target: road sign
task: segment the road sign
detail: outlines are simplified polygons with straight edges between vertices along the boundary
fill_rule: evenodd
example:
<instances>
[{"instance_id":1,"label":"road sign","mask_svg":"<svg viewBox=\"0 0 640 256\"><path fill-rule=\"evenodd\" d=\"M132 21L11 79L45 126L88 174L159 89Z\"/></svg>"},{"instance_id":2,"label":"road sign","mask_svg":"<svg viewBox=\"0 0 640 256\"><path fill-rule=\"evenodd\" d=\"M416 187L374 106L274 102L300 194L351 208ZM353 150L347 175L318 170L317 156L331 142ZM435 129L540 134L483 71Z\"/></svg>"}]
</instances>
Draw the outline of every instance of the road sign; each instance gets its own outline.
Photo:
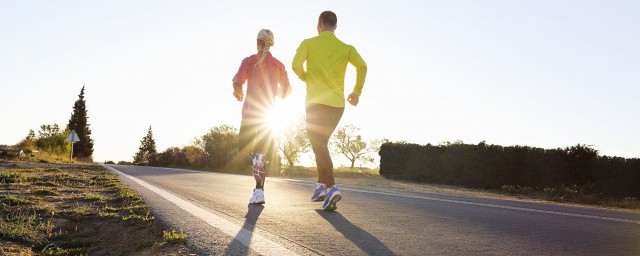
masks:
<instances>
[{"instance_id":1,"label":"road sign","mask_svg":"<svg viewBox=\"0 0 640 256\"><path fill-rule=\"evenodd\" d=\"M74 142L79 142L80 140L77 134L73 129L66 139L66 141L72 142L71 143L70 161L71 164L72 162L73 150L73 146Z\"/></svg>"},{"instance_id":2,"label":"road sign","mask_svg":"<svg viewBox=\"0 0 640 256\"><path fill-rule=\"evenodd\" d=\"M68 137L67 136L66 141L73 142L71 143L75 142L79 142L80 140L76 132L72 130Z\"/></svg>"}]
</instances>

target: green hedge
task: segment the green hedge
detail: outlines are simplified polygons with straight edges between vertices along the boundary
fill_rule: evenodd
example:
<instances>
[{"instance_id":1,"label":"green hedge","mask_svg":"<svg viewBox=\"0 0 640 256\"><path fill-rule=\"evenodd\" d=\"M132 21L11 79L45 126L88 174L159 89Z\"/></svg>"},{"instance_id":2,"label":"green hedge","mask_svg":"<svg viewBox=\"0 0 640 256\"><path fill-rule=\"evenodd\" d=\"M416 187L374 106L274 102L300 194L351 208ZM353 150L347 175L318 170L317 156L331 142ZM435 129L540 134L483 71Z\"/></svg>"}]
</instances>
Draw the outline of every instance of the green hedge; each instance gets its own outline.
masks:
<instances>
[{"instance_id":1,"label":"green hedge","mask_svg":"<svg viewBox=\"0 0 640 256\"><path fill-rule=\"evenodd\" d=\"M617 157L599 156L597 150L583 145L554 149L546 149L523 146L508 146L490 145L483 142L476 145L458 143L435 146L430 144L424 145L401 143L385 143L380 148L380 174L387 178L456 185L481 188L496 189L509 185L538 188L552 188L570 185L578 185L590 191L584 191L618 198L633 197L640 197L640 158L628 159Z\"/></svg>"}]
</instances>

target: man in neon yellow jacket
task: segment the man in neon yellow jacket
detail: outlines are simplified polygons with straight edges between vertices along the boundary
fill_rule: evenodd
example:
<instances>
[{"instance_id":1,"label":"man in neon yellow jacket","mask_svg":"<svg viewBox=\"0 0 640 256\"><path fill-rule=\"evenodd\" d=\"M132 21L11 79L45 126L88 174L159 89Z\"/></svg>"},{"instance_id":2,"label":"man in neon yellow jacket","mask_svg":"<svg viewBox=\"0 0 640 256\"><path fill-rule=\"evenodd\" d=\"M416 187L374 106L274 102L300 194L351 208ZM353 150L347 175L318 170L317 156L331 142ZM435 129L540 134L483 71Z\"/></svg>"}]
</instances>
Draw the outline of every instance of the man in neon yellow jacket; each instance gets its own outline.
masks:
<instances>
[{"instance_id":1,"label":"man in neon yellow jacket","mask_svg":"<svg viewBox=\"0 0 640 256\"><path fill-rule=\"evenodd\" d=\"M352 106L357 106L367 72L367 67L365 62L353 46L344 43L337 38L334 33L337 26L337 15L329 10L321 13L317 26L318 36L304 40L298 48L293 61L293 70L299 78L307 83L306 108L306 120L307 132L315 155L318 172L318 182L310 201L324 201L322 209L331 211L337 209L336 204L342 197L338 188L335 184L333 172L333 165L328 148L328 141L341 119L345 107L344 80L347 66L349 62L356 68L357 77L353 92L349 94L347 100ZM306 71L303 65L306 61Z\"/></svg>"}]
</instances>

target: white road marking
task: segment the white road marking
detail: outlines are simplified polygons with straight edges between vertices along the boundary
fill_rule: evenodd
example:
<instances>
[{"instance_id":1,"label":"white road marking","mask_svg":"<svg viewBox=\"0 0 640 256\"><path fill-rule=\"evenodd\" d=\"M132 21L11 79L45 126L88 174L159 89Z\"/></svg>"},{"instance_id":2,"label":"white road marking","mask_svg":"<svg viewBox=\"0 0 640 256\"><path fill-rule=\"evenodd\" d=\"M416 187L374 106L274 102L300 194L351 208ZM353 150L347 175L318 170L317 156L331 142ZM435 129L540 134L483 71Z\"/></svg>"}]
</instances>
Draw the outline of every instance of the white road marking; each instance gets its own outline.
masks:
<instances>
[{"instance_id":1,"label":"white road marking","mask_svg":"<svg viewBox=\"0 0 640 256\"><path fill-rule=\"evenodd\" d=\"M433 197L399 194L386 192L362 190L358 189L340 188L344 190L365 193L385 195L405 197L419 199L452 203L479 206L496 208L514 210L520 211L541 213L565 216L577 217L584 218L601 220L618 222L636 224L640 225L640 221L619 218L607 217L595 215L580 214L574 213L562 212L546 210L535 209L523 207L501 205L485 203L481 203L458 200L437 198Z\"/></svg>"},{"instance_id":2,"label":"white road marking","mask_svg":"<svg viewBox=\"0 0 640 256\"><path fill-rule=\"evenodd\" d=\"M125 177L133 181L146 188L179 207L194 216L204 221L213 227L234 238L241 243L251 249L262 255L297 255L296 253L265 237L243 228L239 225L218 216L211 212L201 208L194 204L189 202L166 191L139 179L124 173L112 167L104 165L105 168L117 174Z\"/></svg>"}]
</instances>

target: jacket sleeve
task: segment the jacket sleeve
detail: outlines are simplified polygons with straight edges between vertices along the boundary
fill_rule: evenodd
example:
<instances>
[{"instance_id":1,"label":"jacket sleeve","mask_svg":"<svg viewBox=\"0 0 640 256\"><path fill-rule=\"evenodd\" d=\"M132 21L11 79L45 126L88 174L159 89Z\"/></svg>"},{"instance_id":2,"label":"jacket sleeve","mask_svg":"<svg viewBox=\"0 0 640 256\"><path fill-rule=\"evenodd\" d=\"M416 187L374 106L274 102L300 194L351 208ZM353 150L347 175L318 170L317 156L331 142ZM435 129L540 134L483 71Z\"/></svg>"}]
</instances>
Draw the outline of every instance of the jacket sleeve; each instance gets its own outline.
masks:
<instances>
[{"instance_id":1,"label":"jacket sleeve","mask_svg":"<svg viewBox=\"0 0 640 256\"><path fill-rule=\"evenodd\" d=\"M349 55L349 61L356 69L357 76L356 77L356 83L353 91L356 95L360 96L363 88L366 77L367 71L367 65L355 48L352 45Z\"/></svg>"},{"instance_id":2,"label":"jacket sleeve","mask_svg":"<svg viewBox=\"0 0 640 256\"><path fill-rule=\"evenodd\" d=\"M282 89L283 94L283 98L284 97L288 96L291 92L291 88L289 78L288 80L288 75L283 65L280 72L279 80L279 84Z\"/></svg>"},{"instance_id":3,"label":"jacket sleeve","mask_svg":"<svg viewBox=\"0 0 640 256\"><path fill-rule=\"evenodd\" d=\"M308 53L308 49L307 40L304 40L297 49L296 54L293 60L292 64L292 68L294 72L298 77L301 81L306 81L306 78L307 74L305 70L303 65L304 63L307 59Z\"/></svg>"},{"instance_id":4,"label":"jacket sleeve","mask_svg":"<svg viewBox=\"0 0 640 256\"><path fill-rule=\"evenodd\" d=\"M248 60L246 57L242 62L239 69L233 79L232 78L234 90L241 90L243 85L246 81L248 78Z\"/></svg>"}]
</instances>

